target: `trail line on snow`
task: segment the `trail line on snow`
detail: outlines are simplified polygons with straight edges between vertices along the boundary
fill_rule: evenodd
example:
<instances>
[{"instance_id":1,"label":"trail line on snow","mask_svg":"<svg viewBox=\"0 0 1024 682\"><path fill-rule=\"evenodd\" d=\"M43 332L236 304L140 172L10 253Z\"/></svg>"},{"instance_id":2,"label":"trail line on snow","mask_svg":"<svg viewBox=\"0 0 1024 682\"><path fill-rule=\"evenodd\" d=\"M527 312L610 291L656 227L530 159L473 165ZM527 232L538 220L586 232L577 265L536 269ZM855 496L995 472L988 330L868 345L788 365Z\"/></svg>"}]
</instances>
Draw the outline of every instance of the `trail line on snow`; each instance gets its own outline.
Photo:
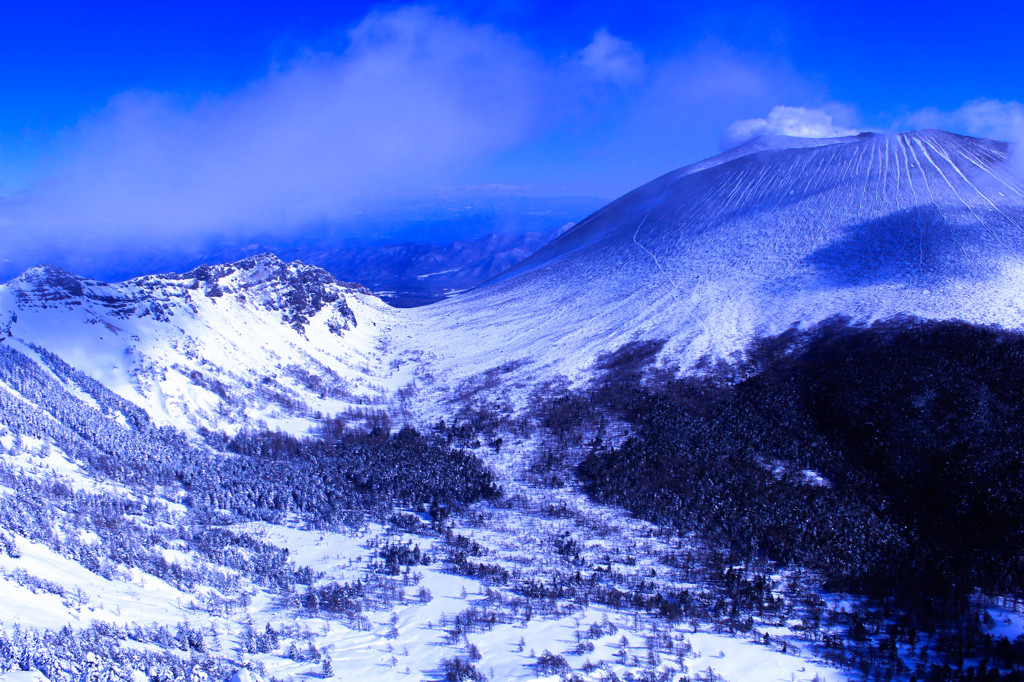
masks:
<instances>
[{"instance_id":1,"label":"trail line on snow","mask_svg":"<svg viewBox=\"0 0 1024 682\"><path fill-rule=\"evenodd\" d=\"M637 246L650 256L659 270L669 282L672 288L671 293L674 300L678 302L679 300L677 295L678 287L672 278L668 273L661 265L655 254L645 247L637 238L640 231L651 213L654 209L653 205L640 222L637 227L633 235L632 240Z\"/></svg>"}]
</instances>

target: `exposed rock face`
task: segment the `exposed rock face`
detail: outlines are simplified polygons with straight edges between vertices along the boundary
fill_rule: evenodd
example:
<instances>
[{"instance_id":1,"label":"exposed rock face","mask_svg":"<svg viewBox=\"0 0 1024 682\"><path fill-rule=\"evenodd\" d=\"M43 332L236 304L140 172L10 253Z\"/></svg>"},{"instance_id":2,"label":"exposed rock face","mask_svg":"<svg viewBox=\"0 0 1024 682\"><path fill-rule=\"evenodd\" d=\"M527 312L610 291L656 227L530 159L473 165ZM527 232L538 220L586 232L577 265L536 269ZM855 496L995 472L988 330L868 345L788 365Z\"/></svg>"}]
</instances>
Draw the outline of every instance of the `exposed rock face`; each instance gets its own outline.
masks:
<instances>
[{"instance_id":1,"label":"exposed rock face","mask_svg":"<svg viewBox=\"0 0 1024 682\"><path fill-rule=\"evenodd\" d=\"M181 309L195 311L194 296L201 295L214 299L229 296L265 309L280 312L282 321L302 334L311 318L327 308L332 312L332 331L338 334L358 322L345 300L344 291L370 294L363 286L339 282L323 269L298 263L285 263L272 254L261 254L230 264L202 266L184 274L153 275L113 284L83 278L50 265L33 267L7 285L15 291L21 306L27 308L92 305L101 306L114 317L121 319L151 315L161 321L168 321Z\"/></svg>"}]
</instances>

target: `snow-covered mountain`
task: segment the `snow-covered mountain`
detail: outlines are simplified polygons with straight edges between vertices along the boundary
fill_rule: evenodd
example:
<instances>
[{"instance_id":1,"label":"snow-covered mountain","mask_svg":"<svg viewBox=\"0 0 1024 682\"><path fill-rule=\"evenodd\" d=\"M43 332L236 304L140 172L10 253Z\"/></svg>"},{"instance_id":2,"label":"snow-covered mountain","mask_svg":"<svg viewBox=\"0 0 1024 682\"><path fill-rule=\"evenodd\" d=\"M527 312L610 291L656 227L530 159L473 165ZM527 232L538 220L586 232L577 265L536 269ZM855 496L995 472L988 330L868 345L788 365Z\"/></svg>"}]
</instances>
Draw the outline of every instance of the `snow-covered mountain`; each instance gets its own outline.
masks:
<instances>
[{"instance_id":1,"label":"snow-covered mountain","mask_svg":"<svg viewBox=\"0 0 1024 682\"><path fill-rule=\"evenodd\" d=\"M934 131L820 140L765 138L663 176L608 205L525 260L467 293L422 308L398 309L316 267L268 256L108 284L43 265L0 287L0 673L14 679L250 679L249 672L289 679L343 675L364 679L558 679L776 679L908 678L913 665L963 663L963 640L930 631L926 642L907 618L823 583L812 568L762 555L711 492L784 491L787 500L833 500L819 518L846 521L869 539L890 537L876 499L805 461L818 447L834 462L842 459L783 394L751 411L719 394L720 415L676 418L662 410L646 432L681 436L646 451L617 408L595 408L604 384L588 393L554 382L544 394L531 388L558 375L586 379L599 356L633 341L658 341L661 363L689 368L703 357L739 354L752 339L839 315L866 321L908 315L1021 328L1024 320L1024 181L1011 172L1007 145ZM956 374L918 372L900 410L921 419L942 416L944 445L960 433L1008 436L1006 471L1018 471L1016 442L1001 420L1015 394L964 381L985 409L949 409L929 388ZM727 529L711 537L671 521L694 485L647 455L674 457L696 441L725 474L696 459L708 506L697 511ZM969 620L1002 652L1002 669L1017 665L1010 642L1024 630L1020 611L978 590ZM797 538L817 537L790 507L739 495L736 502L769 525L789 523ZM421 428L346 430L323 416L385 416ZM635 516L606 501L622 493L657 503L664 516ZM625 440L644 480L629 484L611 467ZM796 462L772 444L803 433ZM605 498L586 492L582 473L585 456ZM823 344L845 331L836 323L807 332ZM987 495L965 467L963 500ZM1019 480L1010 475L1000 505L1019 499ZM1024 343L981 330L993 349ZM850 548L814 547L826 561ZM829 367L844 383L846 355ZM773 418L780 405L790 420L783 430ZM868 566L892 558L865 554ZM922 546L909 534L906 554Z\"/></svg>"},{"instance_id":2,"label":"snow-covered mountain","mask_svg":"<svg viewBox=\"0 0 1024 682\"><path fill-rule=\"evenodd\" d=\"M467 294L406 314L416 337L429 339L441 374L458 373L514 361L571 375L589 365L596 355L636 339L668 339L662 359L686 367L705 355L727 356L742 349L751 338L840 314L863 320L887 318L903 313L938 319L952 318L1017 327L1024 317L1024 181L1012 173L1007 144L934 131L892 135L867 134L835 139L761 138L715 158L669 173L614 201L529 258Z\"/></svg>"},{"instance_id":3,"label":"snow-covered mountain","mask_svg":"<svg viewBox=\"0 0 1024 682\"><path fill-rule=\"evenodd\" d=\"M32 354L35 348L46 349L146 410L160 424L174 424L191 431L204 427L234 431L239 424L266 421L268 425L303 432L317 415L364 409L383 400L388 390L378 382L395 312L359 285L341 283L321 269L296 263L286 264L268 254L227 265L203 266L183 275L154 275L116 284L87 280L49 266L35 267L0 288L0 307L6 343Z\"/></svg>"}]
</instances>

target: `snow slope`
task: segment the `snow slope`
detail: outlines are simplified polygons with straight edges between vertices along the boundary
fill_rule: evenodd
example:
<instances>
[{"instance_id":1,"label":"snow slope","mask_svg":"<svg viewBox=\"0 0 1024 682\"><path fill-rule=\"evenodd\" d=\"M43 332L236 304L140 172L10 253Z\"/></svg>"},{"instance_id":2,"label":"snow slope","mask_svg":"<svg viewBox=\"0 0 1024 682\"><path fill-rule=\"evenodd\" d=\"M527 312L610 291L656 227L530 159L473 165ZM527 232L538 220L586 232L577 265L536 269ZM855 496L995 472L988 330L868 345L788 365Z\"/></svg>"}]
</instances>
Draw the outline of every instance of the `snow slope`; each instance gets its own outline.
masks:
<instances>
[{"instance_id":1,"label":"snow slope","mask_svg":"<svg viewBox=\"0 0 1024 682\"><path fill-rule=\"evenodd\" d=\"M575 374L600 354L635 339L668 339L662 360L688 367L705 355L728 356L741 350L752 337L816 322L838 313L866 321L906 313L928 318L951 318L1016 327L1021 324L1024 271L1024 183L1011 172L1006 144L934 131L892 135L867 134L830 140L760 139L716 158L667 174L609 204L540 251L483 286L448 301L405 313L414 337L423 338L437 376L466 375L508 362L528 363L536 375Z\"/></svg>"},{"instance_id":2,"label":"snow slope","mask_svg":"<svg viewBox=\"0 0 1024 682\"><path fill-rule=\"evenodd\" d=\"M384 680L438 680L444 659L477 654L477 666L495 680L565 679L538 667L539 656L555 654L590 682L647 673L671 680L677 672L714 670L731 680L853 678L797 646L804 641L794 627L767 619L741 636L726 634L720 627L679 619L671 622L631 606L617 607L573 598L524 600L515 581L497 580L458 570L454 562L472 542L471 555L545 583L582 570L598 582L607 571L609 584L653 591L655 574L661 589L690 589L698 599L711 600L691 584L692 566L677 570L659 561L688 542L615 509L593 504L571 490L536 490L508 479L516 505L480 503L453 518L447 533L421 522L416 527L365 520L331 530L309 525L294 513L279 523L248 520L226 526L197 522L176 486L119 487L57 442L73 442L41 424L64 421L80 407L56 385L29 420L40 437L21 435L26 422L14 411L0 411L0 511L33 509L26 478L59 492L40 501L51 510L42 526L21 513L4 520L0 537L0 679L79 680L86 654L55 645L54 633L91 640L90 653L116 639L115 651L183 659L207 676L173 677L143 660L117 656L116 675L108 656L99 663L106 673L88 679L225 679L224 671L248 666L279 679L340 678ZM353 614L308 606L305 583L281 584L282 575L267 564L282 549L290 566L311 568L311 587L363 581L367 594ZM394 572L385 569L379 551L385 544L421 546L432 559ZM0 389L26 404L40 394L25 363L8 367ZM557 553L558 541L570 532L581 540L586 562ZM539 443L511 442L512 462L524 466ZM254 636L274 629L274 642L254 645ZM118 528L120 551L111 551L110 526ZM334 675L325 675L321 656L333 659ZM195 541L213 529L217 546ZM108 407L111 398L97 391L97 404ZM138 503L122 509L112 502L126 499ZM406 509L404 516L423 519L427 514ZM160 554L162 565L146 559L150 551ZM189 645L181 645L183 629L189 633ZM549 513L554 501L565 514ZM109 418L95 413L93 424ZM261 679L244 674L230 679Z\"/></svg>"},{"instance_id":3,"label":"snow slope","mask_svg":"<svg viewBox=\"0 0 1024 682\"><path fill-rule=\"evenodd\" d=\"M205 266L183 275L155 275L113 284L84 279L49 266L35 267L0 288L0 332L12 345L32 354L32 345L47 349L147 411L158 424L172 424L191 431L201 427L235 430L240 424L264 420L271 426L301 432L312 424L317 413L333 414L380 402L387 388L377 383L395 312L359 286L340 283L321 269L260 255L231 265Z\"/></svg>"}]
</instances>

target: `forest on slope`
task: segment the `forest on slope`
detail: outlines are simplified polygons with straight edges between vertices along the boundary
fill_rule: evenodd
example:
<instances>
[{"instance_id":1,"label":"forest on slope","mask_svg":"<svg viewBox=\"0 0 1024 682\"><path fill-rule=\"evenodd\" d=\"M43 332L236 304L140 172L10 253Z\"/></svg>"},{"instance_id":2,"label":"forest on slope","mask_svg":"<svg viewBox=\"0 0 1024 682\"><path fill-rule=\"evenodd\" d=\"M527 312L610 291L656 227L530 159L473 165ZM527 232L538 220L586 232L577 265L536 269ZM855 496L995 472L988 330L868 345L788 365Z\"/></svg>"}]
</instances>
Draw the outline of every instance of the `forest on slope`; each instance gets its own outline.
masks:
<instances>
[{"instance_id":1,"label":"forest on slope","mask_svg":"<svg viewBox=\"0 0 1024 682\"><path fill-rule=\"evenodd\" d=\"M626 418L631 435L618 447L593 446L577 469L585 489L598 500L619 504L650 520L692 529L728 548L736 562L760 557L819 570L833 588L894 597L907 604L956 603L978 590L1021 596L1024 579L1024 463L1024 334L962 323L899 318L864 326L838 317L805 330L795 329L753 344L741 363L708 365L694 376L657 375L638 384L636 372L645 348L637 345L605 360L606 375L588 398Z\"/></svg>"}]
</instances>

